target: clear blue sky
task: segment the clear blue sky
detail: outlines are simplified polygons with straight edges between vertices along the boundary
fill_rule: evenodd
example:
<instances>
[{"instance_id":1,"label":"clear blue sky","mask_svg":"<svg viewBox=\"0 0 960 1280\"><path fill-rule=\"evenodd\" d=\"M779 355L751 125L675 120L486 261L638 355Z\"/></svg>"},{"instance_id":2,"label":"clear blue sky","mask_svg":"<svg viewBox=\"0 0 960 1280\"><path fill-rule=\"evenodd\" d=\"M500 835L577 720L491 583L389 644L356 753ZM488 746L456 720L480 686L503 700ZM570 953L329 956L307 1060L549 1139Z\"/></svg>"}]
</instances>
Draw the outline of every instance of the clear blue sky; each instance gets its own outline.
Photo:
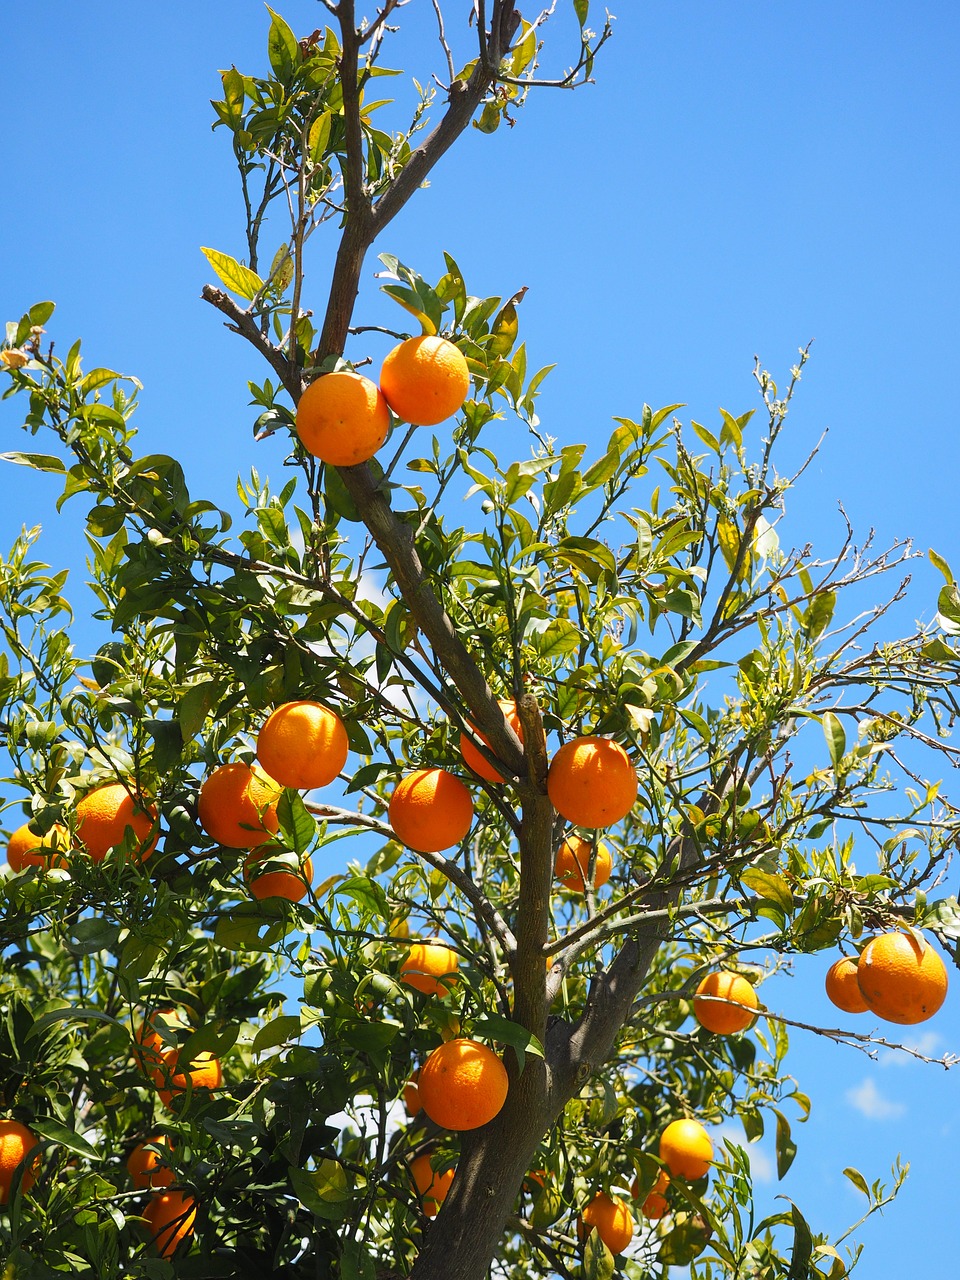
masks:
<instances>
[{"instance_id":1,"label":"clear blue sky","mask_svg":"<svg viewBox=\"0 0 960 1280\"><path fill-rule=\"evenodd\" d=\"M509 294L527 284L520 320L533 364L558 363L540 402L544 428L564 440L605 441L612 415L636 416L642 403L687 402L689 415L711 426L720 404L737 413L756 404L751 372L755 352L775 375L787 373L799 345L816 338L781 463L786 471L829 426L828 441L791 501L782 538L829 552L841 534L840 499L861 536L875 526L879 544L907 535L960 565L955 509L957 412L948 394L960 335L960 255L957 238L960 14L947 3L788 3L622 0L615 37L596 64L596 85L573 94L535 93L512 130L466 136L379 245L436 279L446 248L460 261L472 292ZM0 58L5 110L0 245L0 319L13 318L41 297L59 302L53 333L62 349L82 333L88 361L137 374L146 384L139 419L142 449L182 456L195 493L228 504L238 469L278 473L282 453L276 441L252 445L246 379L263 373L198 294L209 275L199 244L242 255L240 202L226 138L209 128L220 67L263 67L266 14L256 0L223 0L144 6L105 0L87 6L39 0L4 26ZM934 1272L955 1252L956 1148L960 1134L960 1071L869 1060L795 1033L794 1071L815 1105L783 1191L803 1205L814 1228L838 1229L858 1216L859 1198L840 1173L848 1163L880 1178L900 1150L915 1169L900 1201L862 1235L869 1248L859 1274L871 1280ZM81 511L53 514L54 479L9 468L1 474L0 541L6 548L22 523L43 523L46 558L82 568L77 539ZM823 958L810 958L764 992L770 1004L801 1019L830 1021L818 982ZM396 58L423 77L435 66L429 3L415 0L398 16L413 25ZM927 1028L936 1053L960 1051L960 979L952 1000ZM904 626L934 613L938 575L919 560ZM326 11L308 0L276 5L299 33L323 24ZM317 236L309 305L320 307L331 245ZM358 320L384 320L369 261ZM10 403L0 405L0 449L24 448Z\"/></svg>"}]
</instances>

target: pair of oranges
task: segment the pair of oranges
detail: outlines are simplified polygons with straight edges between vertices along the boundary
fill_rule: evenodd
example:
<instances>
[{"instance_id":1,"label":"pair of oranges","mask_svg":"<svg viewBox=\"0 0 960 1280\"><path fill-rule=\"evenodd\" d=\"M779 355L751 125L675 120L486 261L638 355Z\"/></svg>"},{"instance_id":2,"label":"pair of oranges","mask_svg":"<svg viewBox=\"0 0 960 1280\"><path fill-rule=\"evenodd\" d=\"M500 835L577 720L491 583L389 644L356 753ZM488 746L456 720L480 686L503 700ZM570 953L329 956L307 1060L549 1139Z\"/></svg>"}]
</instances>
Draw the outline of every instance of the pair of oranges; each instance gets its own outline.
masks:
<instances>
[{"instance_id":1,"label":"pair of oranges","mask_svg":"<svg viewBox=\"0 0 960 1280\"><path fill-rule=\"evenodd\" d=\"M171 1148L169 1139L161 1135L155 1135L146 1142L138 1143L127 1159L127 1168L135 1189L152 1191L142 1214L147 1223L153 1247L162 1258L172 1258L182 1241L192 1237L197 1210L195 1199L185 1192L171 1188L175 1178L173 1170L166 1164L157 1148Z\"/></svg>"},{"instance_id":2,"label":"pair of oranges","mask_svg":"<svg viewBox=\"0 0 960 1280\"><path fill-rule=\"evenodd\" d=\"M277 807L283 789L310 790L328 785L341 774L349 752L348 736L342 720L334 711L315 701L301 700L280 705L266 720L257 738L255 765L237 761L217 767L202 784L198 801L198 815L205 832L224 847L250 851L243 868L252 894L260 900L276 896L296 903L305 897L313 878L312 860L308 857L301 862L294 854L261 850L279 830Z\"/></svg>"},{"instance_id":3,"label":"pair of oranges","mask_svg":"<svg viewBox=\"0 0 960 1280\"><path fill-rule=\"evenodd\" d=\"M323 462L340 467L355 466L372 458L385 442L391 423L391 413L414 426L434 426L460 410L469 391L470 375L466 360L454 343L434 335L424 335L403 341L388 354L382 366L379 386L364 376L351 371L337 371L320 376L304 390L296 410L296 431L306 450Z\"/></svg>"},{"instance_id":4,"label":"pair of oranges","mask_svg":"<svg viewBox=\"0 0 960 1280\"><path fill-rule=\"evenodd\" d=\"M562 745L552 760L547 779L548 794L556 810L571 823L590 830L612 826L626 816L636 800L638 785L637 772L623 748L615 741L597 736L583 736ZM424 768L405 776L393 791L388 812L390 824L401 843L420 853L438 853L460 844L470 830L474 815L473 802L468 787L449 771L439 768ZM460 737L460 749L465 765L486 782L503 783L506 775L482 754L469 735L489 747L487 736L472 729ZM588 848L579 837L571 837L572 843L561 853L555 873L571 887L583 890L584 873L590 858L581 859L578 852ZM599 887L609 877L609 852L602 845L598 847L595 887ZM514 702L499 702L505 719L522 742L522 728Z\"/></svg>"},{"instance_id":5,"label":"pair of oranges","mask_svg":"<svg viewBox=\"0 0 960 1280\"><path fill-rule=\"evenodd\" d=\"M855 1014L870 1011L882 1019L901 1025L913 1025L931 1018L945 1002L948 984L947 971L940 956L918 931L890 931L869 940L858 959L843 957L833 964L826 975L825 985L827 994L832 1003L845 1012Z\"/></svg>"},{"instance_id":6,"label":"pair of oranges","mask_svg":"<svg viewBox=\"0 0 960 1280\"><path fill-rule=\"evenodd\" d=\"M141 863L151 856L158 842L158 812L151 802L125 783L112 783L95 788L84 795L76 806L76 832L79 849L94 862L101 863L111 849L123 844L129 830L134 858ZM8 863L13 871L18 873L31 865L46 869L68 867L72 844L66 828L59 823L43 834L33 831L29 823L21 825L11 836L7 853Z\"/></svg>"}]
</instances>

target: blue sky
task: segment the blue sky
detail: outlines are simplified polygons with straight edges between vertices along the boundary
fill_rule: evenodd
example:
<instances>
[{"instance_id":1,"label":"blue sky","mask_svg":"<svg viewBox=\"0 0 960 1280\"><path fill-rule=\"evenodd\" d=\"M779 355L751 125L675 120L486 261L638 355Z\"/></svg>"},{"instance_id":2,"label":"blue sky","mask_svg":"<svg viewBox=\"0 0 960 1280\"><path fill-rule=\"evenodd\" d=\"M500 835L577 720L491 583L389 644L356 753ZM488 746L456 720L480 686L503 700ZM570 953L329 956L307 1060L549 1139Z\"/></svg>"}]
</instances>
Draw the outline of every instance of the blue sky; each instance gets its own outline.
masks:
<instances>
[{"instance_id":1,"label":"blue sky","mask_svg":"<svg viewBox=\"0 0 960 1280\"><path fill-rule=\"evenodd\" d=\"M751 372L755 352L775 375L785 375L801 344L816 339L780 461L787 472L829 427L827 442L789 502L781 538L829 553L841 536L840 499L861 537L874 526L879 545L907 535L960 564L955 512L956 413L950 393L960 327L960 254L957 241L960 14L949 4L788 3L621 0L614 38L597 61L596 84L574 94L534 93L514 129L466 136L378 245L436 279L445 248L457 258L474 293L508 295L527 284L520 322L533 365L558 362L540 401L544 429L563 439L604 443L614 414L636 416L642 404L688 403L686 414L712 426L720 404L737 414L757 404ZM253 446L246 380L262 371L198 295L209 275L200 244L242 256L240 202L226 138L209 128L220 67L258 70L264 63L266 12L256 0L204 0L203 6L38 3L5 27L0 60L5 109L0 246L0 319L14 318L41 297L59 302L53 333L61 349L82 333L88 361L134 373L146 383L139 417L142 449L182 456L194 493L228 504L238 469L277 473L283 454L276 440ZM841 1228L858 1216L860 1201L840 1170L857 1164L872 1181L902 1152L914 1169L899 1202L861 1235L869 1247L860 1274L878 1280L935 1267L955 1246L956 1172L946 1154L960 1138L960 1072L867 1058L796 1032L793 1069L815 1105L785 1192L804 1206L814 1227ZM9 468L1 474L0 543L7 547L22 524L44 523L44 557L77 568L73 594L80 604L79 509L54 515L55 480ZM802 1020L832 1022L818 983L825 959L814 956L764 991L769 1003ZM395 58L424 78L437 64L428 0L415 0L399 16L411 24ZM902 625L934 614L939 575L920 559ZM934 1054L960 1051L960 1007L956 997L921 1033L935 1036ZM392 313L377 292L370 258L357 319L380 323ZM277 6L299 33L323 24L324 10L307 0ZM317 236L308 304L320 307L331 247ZM0 405L2 450L24 448L9 401Z\"/></svg>"}]
</instances>

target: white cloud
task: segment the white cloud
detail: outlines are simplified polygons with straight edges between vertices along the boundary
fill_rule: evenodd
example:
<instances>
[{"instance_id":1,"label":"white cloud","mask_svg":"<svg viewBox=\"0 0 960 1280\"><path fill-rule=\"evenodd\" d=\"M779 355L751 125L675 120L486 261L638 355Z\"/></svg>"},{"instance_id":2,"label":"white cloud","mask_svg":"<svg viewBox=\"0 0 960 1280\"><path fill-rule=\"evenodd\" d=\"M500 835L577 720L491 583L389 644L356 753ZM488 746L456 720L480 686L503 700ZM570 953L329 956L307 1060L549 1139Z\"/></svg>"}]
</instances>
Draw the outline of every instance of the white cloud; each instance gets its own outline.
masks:
<instances>
[{"instance_id":1,"label":"white cloud","mask_svg":"<svg viewBox=\"0 0 960 1280\"><path fill-rule=\"evenodd\" d=\"M847 1091L845 1098L851 1105L869 1119L878 1120L893 1119L903 1114L906 1109L904 1105L884 1097L872 1079L866 1078L857 1086Z\"/></svg>"}]
</instances>

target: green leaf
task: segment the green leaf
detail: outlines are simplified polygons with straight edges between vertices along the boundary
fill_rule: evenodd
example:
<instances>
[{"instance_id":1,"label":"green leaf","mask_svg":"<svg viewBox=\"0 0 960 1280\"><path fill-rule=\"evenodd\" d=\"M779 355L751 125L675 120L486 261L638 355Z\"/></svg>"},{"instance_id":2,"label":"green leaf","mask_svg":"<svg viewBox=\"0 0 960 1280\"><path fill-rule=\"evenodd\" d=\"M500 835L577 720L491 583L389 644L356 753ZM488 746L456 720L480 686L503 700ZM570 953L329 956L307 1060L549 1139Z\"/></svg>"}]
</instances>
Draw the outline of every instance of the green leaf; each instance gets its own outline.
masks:
<instances>
[{"instance_id":1,"label":"green leaf","mask_svg":"<svg viewBox=\"0 0 960 1280\"><path fill-rule=\"evenodd\" d=\"M200 247L203 253L221 281L227 288L249 301L263 288L263 282L257 274L230 256L210 248Z\"/></svg>"},{"instance_id":2,"label":"green leaf","mask_svg":"<svg viewBox=\"0 0 960 1280\"><path fill-rule=\"evenodd\" d=\"M207 715L219 697L222 686L218 680L204 680L188 687L181 697L177 706L177 719L184 742L189 742L199 733Z\"/></svg>"},{"instance_id":3,"label":"green leaf","mask_svg":"<svg viewBox=\"0 0 960 1280\"><path fill-rule=\"evenodd\" d=\"M848 1178L859 1191L866 1196L869 1201L870 1197L870 1190L866 1180L856 1168L848 1167L843 1170L844 1176Z\"/></svg>"},{"instance_id":4,"label":"green leaf","mask_svg":"<svg viewBox=\"0 0 960 1280\"><path fill-rule=\"evenodd\" d=\"M932 548L928 550L928 556L932 564L941 572L948 586L954 584L954 576L950 567L946 560Z\"/></svg>"},{"instance_id":5,"label":"green leaf","mask_svg":"<svg viewBox=\"0 0 960 1280\"><path fill-rule=\"evenodd\" d=\"M918 924L921 928L929 928L948 937L955 939L960 939L960 906L956 897L951 896L934 902L927 905Z\"/></svg>"},{"instance_id":6,"label":"green leaf","mask_svg":"<svg viewBox=\"0 0 960 1280\"><path fill-rule=\"evenodd\" d=\"M299 793L288 788L283 793L277 805L277 814L281 831L288 841L292 849L299 855L304 854L315 840L317 828L316 821L307 809L303 800Z\"/></svg>"},{"instance_id":7,"label":"green leaf","mask_svg":"<svg viewBox=\"0 0 960 1280\"><path fill-rule=\"evenodd\" d=\"M574 10L580 27L583 28L586 22L589 8L589 0L574 0Z\"/></svg>"},{"instance_id":8,"label":"green leaf","mask_svg":"<svg viewBox=\"0 0 960 1280\"><path fill-rule=\"evenodd\" d=\"M268 35L268 54L271 66L278 79L283 83L287 83L301 63L300 49L299 44L292 30L282 17L267 5L272 20Z\"/></svg>"},{"instance_id":9,"label":"green leaf","mask_svg":"<svg viewBox=\"0 0 960 1280\"><path fill-rule=\"evenodd\" d=\"M793 1248L790 1266L787 1276L787 1280L808 1280L810 1273L810 1262L812 1254L813 1242L812 1236L809 1226L797 1207L791 1203L791 1214L794 1230Z\"/></svg>"},{"instance_id":10,"label":"green leaf","mask_svg":"<svg viewBox=\"0 0 960 1280\"><path fill-rule=\"evenodd\" d=\"M382 286L382 292L395 300L417 319L424 334L433 335L437 333L442 322L443 306L431 288L413 289L403 285L389 284Z\"/></svg>"},{"instance_id":11,"label":"green leaf","mask_svg":"<svg viewBox=\"0 0 960 1280\"><path fill-rule=\"evenodd\" d=\"M32 328L43 327L52 315L55 309L55 304L51 301L45 301L33 305L28 312L21 317L10 345L20 347L28 339Z\"/></svg>"},{"instance_id":12,"label":"green leaf","mask_svg":"<svg viewBox=\"0 0 960 1280\"><path fill-rule=\"evenodd\" d=\"M592 1228L584 1246L583 1263L583 1274L586 1280L612 1280L615 1268L614 1257L606 1245L600 1238L596 1228Z\"/></svg>"},{"instance_id":13,"label":"green leaf","mask_svg":"<svg viewBox=\"0 0 960 1280\"><path fill-rule=\"evenodd\" d=\"M65 944L67 949L72 955L79 956L92 955L100 951L108 951L114 947L121 932L119 925L97 917L88 917L78 921L70 928Z\"/></svg>"},{"instance_id":14,"label":"green leaf","mask_svg":"<svg viewBox=\"0 0 960 1280\"><path fill-rule=\"evenodd\" d=\"M596 584L604 572L614 576L616 572L616 562L612 552L606 545L593 538L568 536L560 539L554 552L556 558L569 564L584 574L592 583Z\"/></svg>"},{"instance_id":15,"label":"green leaf","mask_svg":"<svg viewBox=\"0 0 960 1280\"><path fill-rule=\"evenodd\" d=\"M314 164L318 164L323 160L330 137L333 117L331 110L326 110L315 119L310 128L308 135L308 149L310 157Z\"/></svg>"},{"instance_id":16,"label":"green leaf","mask_svg":"<svg viewBox=\"0 0 960 1280\"><path fill-rule=\"evenodd\" d=\"M393 1021L372 1021L351 1023L342 1027L339 1034L352 1047L363 1053L376 1053L390 1045L402 1028L400 1023Z\"/></svg>"},{"instance_id":17,"label":"green leaf","mask_svg":"<svg viewBox=\"0 0 960 1280\"><path fill-rule=\"evenodd\" d=\"M740 533L735 523L721 516L717 524L717 539L725 562L729 571L732 572L737 563L740 547ZM749 556L745 556L741 572L741 578L749 569Z\"/></svg>"},{"instance_id":18,"label":"green leaf","mask_svg":"<svg viewBox=\"0 0 960 1280\"><path fill-rule=\"evenodd\" d=\"M40 471L56 473L66 473L66 466L60 458L51 455L15 452L0 453L0 460L30 467Z\"/></svg>"},{"instance_id":19,"label":"green leaf","mask_svg":"<svg viewBox=\"0 0 960 1280\"><path fill-rule=\"evenodd\" d=\"M38 1135L46 1138L73 1153L87 1159L100 1160L100 1153L84 1137L49 1115L31 1121L30 1129Z\"/></svg>"},{"instance_id":20,"label":"green leaf","mask_svg":"<svg viewBox=\"0 0 960 1280\"><path fill-rule=\"evenodd\" d=\"M810 641L817 640L831 622L836 604L836 593L831 591L824 591L817 594L803 615L802 627L805 634Z\"/></svg>"},{"instance_id":21,"label":"green leaf","mask_svg":"<svg viewBox=\"0 0 960 1280\"><path fill-rule=\"evenodd\" d=\"M516 306L513 300L509 300L502 308L493 323L490 340L485 344L485 349L488 353L499 356L506 356L512 348L518 335L519 324Z\"/></svg>"},{"instance_id":22,"label":"green leaf","mask_svg":"<svg viewBox=\"0 0 960 1280\"><path fill-rule=\"evenodd\" d=\"M740 879L745 886L752 889L762 898L774 903L789 915L794 909L794 899L788 883L780 876L755 868L751 868L742 873Z\"/></svg>"},{"instance_id":23,"label":"green leaf","mask_svg":"<svg viewBox=\"0 0 960 1280\"><path fill-rule=\"evenodd\" d=\"M487 1013L474 1022L472 1030L475 1036L489 1039L506 1044L514 1049L522 1073L528 1054L540 1058L544 1057L543 1048L538 1038L518 1024L500 1015Z\"/></svg>"},{"instance_id":24,"label":"green leaf","mask_svg":"<svg viewBox=\"0 0 960 1280\"><path fill-rule=\"evenodd\" d=\"M281 1015L268 1022L258 1030L251 1047L253 1053L258 1054L268 1049L276 1047L289 1041L299 1040L301 1032L301 1020L299 1016L291 1015Z\"/></svg>"},{"instance_id":25,"label":"green leaf","mask_svg":"<svg viewBox=\"0 0 960 1280\"><path fill-rule=\"evenodd\" d=\"M833 766L836 768L843 757L845 751L846 741L845 731L838 717L832 711L828 711L823 714L821 721L824 734Z\"/></svg>"},{"instance_id":26,"label":"green leaf","mask_svg":"<svg viewBox=\"0 0 960 1280\"><path fill-rule=\"evenodd\" d=\"M782 1179L790 1168L796 1155L797 1150L796 1143L792 1140L790 1124L784 1115L778 1109L772 1108L777 1119L776 1140L776 1154L778 1178Z\"/></svg>"},{"instance_id":27,"label":"green leaf","mask_svg":"<svg viewBox=\"0 0 960 1280\"><path fill-rule=\"evenodd\" d=\"M376 1280L376 1265L374 1259L359 1240L348 1236L343 1243L343 1251L340 1259L339 1280Z\"/></svg>"}]
</instances>

